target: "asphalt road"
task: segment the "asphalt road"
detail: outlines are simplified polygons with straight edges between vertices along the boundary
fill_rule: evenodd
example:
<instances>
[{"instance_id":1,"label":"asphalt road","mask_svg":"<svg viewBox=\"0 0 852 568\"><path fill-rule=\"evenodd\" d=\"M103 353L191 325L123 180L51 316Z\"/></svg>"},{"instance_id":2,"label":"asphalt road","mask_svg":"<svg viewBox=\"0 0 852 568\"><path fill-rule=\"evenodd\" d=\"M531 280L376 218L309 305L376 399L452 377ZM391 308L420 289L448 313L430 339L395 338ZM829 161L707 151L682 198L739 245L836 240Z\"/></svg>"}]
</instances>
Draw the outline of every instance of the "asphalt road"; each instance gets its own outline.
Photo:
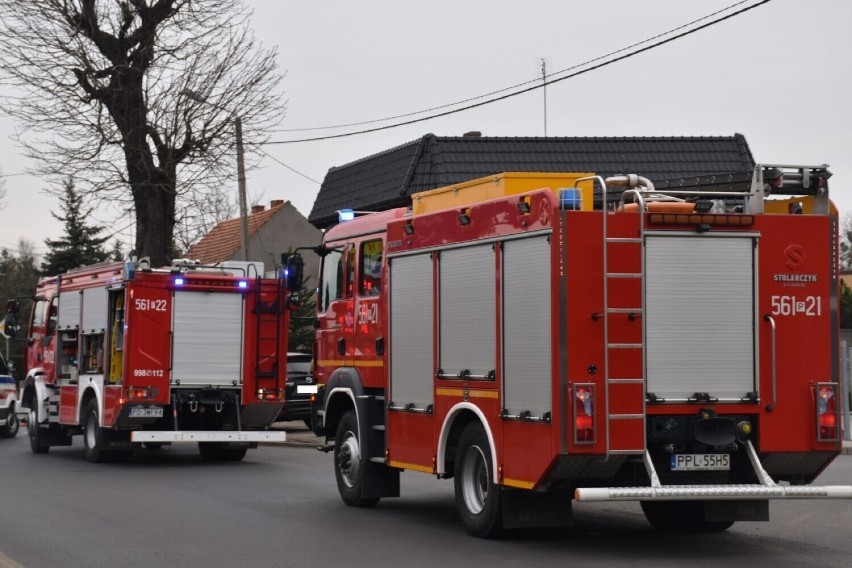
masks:
<instances>
[{"instance_id":1,"label":"asphalt road","mask_svg":"<svg viewBox=\"0 0 852 568\"><path fill-rule=\"evenodd\" d=\"M202 463L193 445L138 452L130 463L92 464L85 461L79 441L71 448L54 448L46 455L32 455L23 429L16 439L0 441L0 507L0 566L16 568L182 567L229 568L252 566L299 567L442 567L632 566L679 567L683 566L816 567L847 567L852 565L852 501L808 501L772 503L770 523L739 523L723 534L671 535L652 531L635 503L575 505L575 526L562 531L525 531L497 542L469 538L455 518L451 483L415 472L402 475L402 498L382 501L375 509L364 510L345 507L337 495L330 455L318 453L308 445L251 449L243 463ZM842 455L822 476L821 483L852 484L852 455ZM292 440L307 439L294 430Z\"/></svg>"}]
</instances>

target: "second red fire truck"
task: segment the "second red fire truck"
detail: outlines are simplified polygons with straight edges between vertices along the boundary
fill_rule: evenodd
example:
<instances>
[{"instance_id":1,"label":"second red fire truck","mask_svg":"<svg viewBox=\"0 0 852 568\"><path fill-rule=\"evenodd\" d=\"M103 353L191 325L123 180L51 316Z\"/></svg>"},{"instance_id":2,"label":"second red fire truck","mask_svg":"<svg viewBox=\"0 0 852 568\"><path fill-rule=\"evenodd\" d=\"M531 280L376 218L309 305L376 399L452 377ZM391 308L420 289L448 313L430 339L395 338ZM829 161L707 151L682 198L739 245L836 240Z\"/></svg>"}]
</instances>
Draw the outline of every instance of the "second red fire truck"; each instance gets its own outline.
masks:
<instances>
[{"instance_id":1,"label":"second red fire truck","mask_svg":"<svg viewBox=\"0 0 852 568\"><path fill-rule=\"evenodd\" d=\"M768 520L770 499L852 498L852 486L809 486L841 451L841 391L838 349L837 217L830 212L826 166L758 166L740 191L703 185L661 189L635 174L605 180L589 175L505 174L416 195L411 206L359 217L329 229L319 250L323 258L319 285L315 361L317 382L324 384L315 431L329 439L339 494L347 504L363 508L399 494L399 473L409 469L454 480L457 512L470 534L490 538L505 528L567 524L573 501L639 501L648 520L656 527L689 530L724 530L736 521Z\"/></svg>"},{"instance_id":2,"label":"second red fire truck","mask_svg":"<svg viewBox=\"0 0 852 568\"><path fill-rule=\"evenodd\" d=\"M29 410L27 427L32 452L45 453L53 446L70 446L74 435L82 434L86 458L96 462L126 456L135 447L194 442L205 460L239 460L259 442L284 442L285 432L268 430L282 406L286 379L286 332L289 319L284 281L259 276L264 270L254 263L208 266L181 260L164 269L152 269L143 261L91 266L40 280L36 291L27 340L21 406ZM11 301L9 311L14 317L18 303Z\"/></svg>"}]
</instances>

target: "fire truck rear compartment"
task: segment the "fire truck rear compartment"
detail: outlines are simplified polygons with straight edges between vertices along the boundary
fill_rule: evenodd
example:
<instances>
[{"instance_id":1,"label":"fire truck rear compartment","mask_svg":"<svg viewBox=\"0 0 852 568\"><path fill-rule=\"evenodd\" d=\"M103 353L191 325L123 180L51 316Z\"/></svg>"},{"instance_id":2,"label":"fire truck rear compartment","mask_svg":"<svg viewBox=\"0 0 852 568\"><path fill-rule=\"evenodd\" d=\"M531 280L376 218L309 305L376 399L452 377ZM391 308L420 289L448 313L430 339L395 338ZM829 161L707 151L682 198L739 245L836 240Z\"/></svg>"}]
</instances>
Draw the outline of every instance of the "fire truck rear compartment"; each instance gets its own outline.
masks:
<instances>
[{"instance_id":1,"label":"fire truck rear compartment","mask_svg":"<svg viewBox=\"0 0 852 568\"><path fill-rule=\"evenodd\" d=\"M172 381L178 385L214 386L219 385L237 386L241 381L243 334L243 295L237 294L190 291L179 291L174 294L172 340Z\"/></svg>"}]
</instances>

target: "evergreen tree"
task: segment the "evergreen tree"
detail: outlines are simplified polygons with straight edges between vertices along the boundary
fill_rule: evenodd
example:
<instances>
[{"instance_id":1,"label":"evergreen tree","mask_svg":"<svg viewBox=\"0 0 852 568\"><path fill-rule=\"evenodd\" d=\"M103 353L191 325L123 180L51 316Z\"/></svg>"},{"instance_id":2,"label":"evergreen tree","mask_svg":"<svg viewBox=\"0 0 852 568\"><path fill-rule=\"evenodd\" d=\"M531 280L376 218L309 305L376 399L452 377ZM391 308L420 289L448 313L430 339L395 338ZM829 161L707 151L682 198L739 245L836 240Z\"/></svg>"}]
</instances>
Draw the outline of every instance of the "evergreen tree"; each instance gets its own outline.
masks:
<instances>
[{"instance_id":1,"label":"evergreen tree","mask_svg":"<svg viewBox=\"0 0 852 568\"><path fill-rule=\"evenodd\" d=\"M852 289L846 285L844 281L840 279L840 327L846 329L852 329Z\"/></svg>"},{"instance_id":2,"label":"evergreen tree","mask_svg":"<svg viewBox=\"0 0 852 568\"><path fill-rule=\"evenodd\" d=\"M23 353L26 342L19 340L28 336L28 319L32 305L32 299L38 280L38 272L31 243L21 240L16 251L5 249L0 250L0 300L4 307L7 300L16 299L20 300L20 307L17 318L19 328L15 339L8 342L10 350L10 358L16 366L15 378L19 380L23 378L21 374L23 369ZM0 339L0 346L4 351L5 356L6 343ZM0 317L5 317L5 308L4 313L0 313Z\"/></svg>"},{"instance_id":3,"label":"evergreen tree","mask_svg":"<svg viewBox=\"0 0 852 568\"><path fill-rule=\"evenodd\" d=\"M45 256L41 266L41 273L48 275L59 274L78 267L103 261L109 258L109 253L103 246L109 237L98 237L104 228L86 225L86 218L91 213L91 209L83 210L83 198L76 192L73 179L68 179L65 184L64 194L61 200L61 209L65 215L58 215L51 211L53 217L63 222L65 229L65 234L57 240L46 240L45 242L49 249Z\"/></svg>"},{"instance_id":4,"label":"evergreen tree","mask_svg":"<svg viewBox=\"0 0 852 568\"><path fill-rule=\"evenodd\" d=\"M292 352L313 353L315 335L316 331L314 325L316 302L316 290L305 287L309 279L305 279L302 290L300 292L300 302L295 311L291 312L288 340L288 350Z\"/></svg>"}]
</instances>

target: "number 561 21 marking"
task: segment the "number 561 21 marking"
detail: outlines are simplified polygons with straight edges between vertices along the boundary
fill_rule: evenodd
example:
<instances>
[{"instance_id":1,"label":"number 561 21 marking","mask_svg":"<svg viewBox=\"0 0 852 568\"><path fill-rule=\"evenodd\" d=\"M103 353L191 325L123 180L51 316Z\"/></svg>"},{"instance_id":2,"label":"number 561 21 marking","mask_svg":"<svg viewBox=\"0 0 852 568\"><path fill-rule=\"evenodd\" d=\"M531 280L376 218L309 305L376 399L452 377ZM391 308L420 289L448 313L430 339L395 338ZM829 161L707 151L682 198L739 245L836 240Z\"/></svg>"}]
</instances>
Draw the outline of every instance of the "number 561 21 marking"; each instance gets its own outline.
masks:
<instances>
[{"instance_id":1,"label":"number 561 21 marking","mask_svg":"<svg viewBox=\"0 0 852 568\"><path fill-rule=\"evenodd\" d=\"M771 304L772 308L771 315L782 316L795 316L799 315L808 316L821 316L821 297L817 296L809 296L800 298L795 296L777 295L771 297Z\"/></svg>"}]
</instances>

